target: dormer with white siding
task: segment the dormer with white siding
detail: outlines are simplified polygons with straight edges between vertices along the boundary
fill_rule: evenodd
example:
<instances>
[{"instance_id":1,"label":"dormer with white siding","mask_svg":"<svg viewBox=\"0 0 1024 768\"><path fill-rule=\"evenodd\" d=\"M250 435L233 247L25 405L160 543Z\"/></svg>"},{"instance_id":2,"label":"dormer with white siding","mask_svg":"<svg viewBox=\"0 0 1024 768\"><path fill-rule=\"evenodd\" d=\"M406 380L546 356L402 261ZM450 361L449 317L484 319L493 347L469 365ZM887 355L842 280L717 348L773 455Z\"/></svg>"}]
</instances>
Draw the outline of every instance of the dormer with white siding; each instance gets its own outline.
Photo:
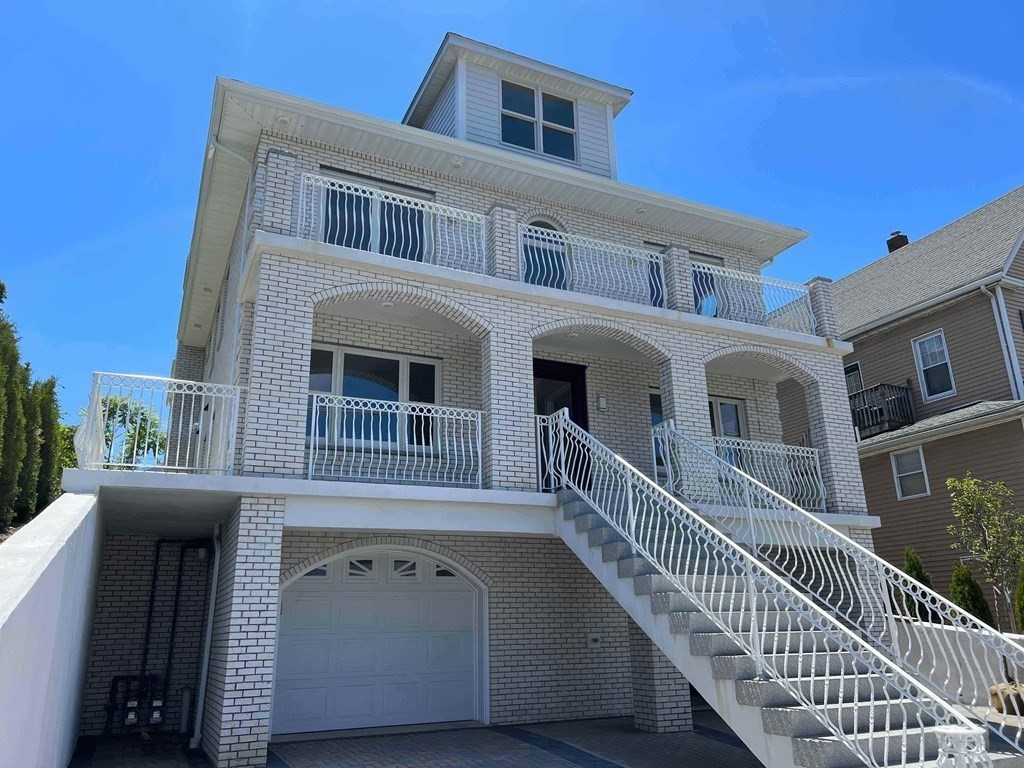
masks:
<instances>
[{"instance_id":1,"label":"dormer with white siding","mask_svg":"<svg viewBox=\"0 0 1024 768\"><path fill-rule=\"evenodd\" d=\"M499 148L610 178L617 177L613 120L629 101L633 92L448 32L403 120L405 124L444 135Z\"/></svg>"}]
</instances>

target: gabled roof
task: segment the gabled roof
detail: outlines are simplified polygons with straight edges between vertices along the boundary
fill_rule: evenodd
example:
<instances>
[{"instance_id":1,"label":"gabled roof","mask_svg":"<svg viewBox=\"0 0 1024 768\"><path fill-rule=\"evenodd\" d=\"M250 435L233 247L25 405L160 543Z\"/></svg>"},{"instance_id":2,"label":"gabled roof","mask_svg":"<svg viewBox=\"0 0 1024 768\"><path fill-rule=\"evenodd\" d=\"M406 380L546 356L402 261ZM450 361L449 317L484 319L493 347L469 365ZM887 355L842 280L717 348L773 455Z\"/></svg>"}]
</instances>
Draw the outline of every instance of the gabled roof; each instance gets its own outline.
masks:
<instances>
[{"instance_id":1,"label":"gabled roof","mask_svg":"<svg viewBox=\"0 0 1024 768\"><path fill-rule=\"evenodd\" d=\"M1003 275L1017 249L1021 248L1021 236L1024 231L1024 185L987 204L917 241L913 242L833 283L840 337L846 339L921 308L922 304L987 278L995 278Z\"/></svg>"},{"instance_id":2,"label":"gabled roof","mask_svg":"<svg viewBox=\"0 0 1024 768\"><path fill-rule=\"evenodd\" d=\"M587 99L611 106L614 115L618 114L631 99L633 91L531 59L448 31L403 119L403 123L417 127L422 127L434 103L455 67L459 58L496 70L508 76L529 80L568 96Z\"/></svg>"}]
</instances>

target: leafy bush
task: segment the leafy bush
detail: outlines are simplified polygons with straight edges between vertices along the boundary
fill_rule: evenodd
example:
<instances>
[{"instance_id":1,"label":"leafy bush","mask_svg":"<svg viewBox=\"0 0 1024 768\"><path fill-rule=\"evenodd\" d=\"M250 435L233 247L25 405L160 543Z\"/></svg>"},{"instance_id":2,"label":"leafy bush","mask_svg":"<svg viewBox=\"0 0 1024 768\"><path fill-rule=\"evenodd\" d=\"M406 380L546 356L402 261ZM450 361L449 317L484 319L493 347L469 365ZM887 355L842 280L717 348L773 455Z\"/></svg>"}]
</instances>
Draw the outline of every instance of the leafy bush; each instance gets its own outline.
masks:
<instances>
[{"instance_id":1,"label":"leafy bush","mask_svg":"<svg viewBox=\"0 0 1024 768\"><path fill-rule=\"evenodd\" d=\"M994 618L981 586L975 578L970 569L962 563L957 563L954 568L950 588L950 597L952 602L979 620L989 625L994 625Z\"/></svg>"}]
</instances>

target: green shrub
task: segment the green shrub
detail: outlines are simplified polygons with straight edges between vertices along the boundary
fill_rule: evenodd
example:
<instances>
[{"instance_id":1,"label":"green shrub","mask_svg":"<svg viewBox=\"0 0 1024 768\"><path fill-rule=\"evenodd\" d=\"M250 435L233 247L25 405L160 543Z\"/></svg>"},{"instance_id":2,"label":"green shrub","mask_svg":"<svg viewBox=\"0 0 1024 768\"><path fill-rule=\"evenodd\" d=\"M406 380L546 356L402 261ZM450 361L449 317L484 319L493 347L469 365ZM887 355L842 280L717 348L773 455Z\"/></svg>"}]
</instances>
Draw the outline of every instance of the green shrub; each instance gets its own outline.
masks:
<instances>
[{"instance_id":1,"label":"green shrub","mask_svg":"<svg viewBox=\"0 0 1024 768\"><path fill-rule=\"evenodd\" d=\"M954 568L950 588L950 595L952 602L985 624L994 625L994 618L981 586L978 582L969 568L962 563L957 563Z\"/></svg>"}]
</instances>

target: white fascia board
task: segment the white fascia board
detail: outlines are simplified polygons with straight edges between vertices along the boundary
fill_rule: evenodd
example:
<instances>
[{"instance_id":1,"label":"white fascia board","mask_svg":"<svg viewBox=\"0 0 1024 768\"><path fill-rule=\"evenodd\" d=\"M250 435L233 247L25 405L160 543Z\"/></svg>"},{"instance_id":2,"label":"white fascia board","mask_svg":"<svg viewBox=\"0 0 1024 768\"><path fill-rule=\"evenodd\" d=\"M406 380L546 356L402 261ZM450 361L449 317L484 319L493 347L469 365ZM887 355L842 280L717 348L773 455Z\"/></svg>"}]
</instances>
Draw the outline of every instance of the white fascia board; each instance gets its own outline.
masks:
<instances>
[{"instance_id":1,"label":"white fascia board","mask_svg":"<svg viewBox=\"0 0 1024 768\"><path fill-rule=\"evenodd\" d=\"M917 432L913 434L864 447L858 446L858 456L862 458L888 453L954 436L1019 419L1024 415L1024 401L1021 404L1001 412Z\"/></svg>"},{"instance_id":2,"label":"white fascia board","mask_svg":"<svg viewBox=\"0 0 1024 768\"><path fill-rule=\"evenodd\" d=\"M241 286L240 300L253 301L260 262L264 254L289 256L342 268L368 269L407 279L431 281L440 285L463 289L487 295L512 296L545 304L610 314L626 320L644 320L664 324L675 330L686 328L744 338L758 343L815 350L843 356L853 351L853 345L847 342L729 320L649 306L529 284L475 273L465 273L419 262L407 262L389 256L282 235L258 231L253 237Z\"/></svg>"}]
</instances>

